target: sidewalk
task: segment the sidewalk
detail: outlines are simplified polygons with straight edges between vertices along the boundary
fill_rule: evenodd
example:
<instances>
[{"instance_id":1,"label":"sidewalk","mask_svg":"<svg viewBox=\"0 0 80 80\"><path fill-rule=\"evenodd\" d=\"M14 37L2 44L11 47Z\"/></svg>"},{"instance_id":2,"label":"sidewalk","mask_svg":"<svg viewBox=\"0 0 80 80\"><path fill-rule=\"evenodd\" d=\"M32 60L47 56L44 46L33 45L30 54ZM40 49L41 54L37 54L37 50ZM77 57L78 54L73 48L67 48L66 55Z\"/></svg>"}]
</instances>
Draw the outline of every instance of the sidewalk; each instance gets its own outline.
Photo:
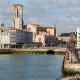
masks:
<instances>
[{"instance_id":1,"label":"sidewalk","mask_svg":"<svg viewBox=\"0 0 80 80\"><path fill-rule=\"evenodd\" d=\"M57 80L75 80L75 77L68 77L59 79Z\"/></svg>"}]
</instances>

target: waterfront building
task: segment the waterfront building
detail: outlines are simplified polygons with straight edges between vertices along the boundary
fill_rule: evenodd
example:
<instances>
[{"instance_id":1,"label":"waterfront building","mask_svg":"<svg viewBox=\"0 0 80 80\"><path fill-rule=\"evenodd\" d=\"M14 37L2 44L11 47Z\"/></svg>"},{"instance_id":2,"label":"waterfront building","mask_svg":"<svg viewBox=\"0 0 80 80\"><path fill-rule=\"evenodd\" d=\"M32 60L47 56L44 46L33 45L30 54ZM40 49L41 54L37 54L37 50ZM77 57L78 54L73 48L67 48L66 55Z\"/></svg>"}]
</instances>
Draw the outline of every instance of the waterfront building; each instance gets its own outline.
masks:
<instances>
[{"instance_id":1,"label":"waterfront building","mask_svg":"<svg viewBox=\"0 0 80 80\"><path fill-rule=\"evenodd\" d=\"M55 43L56 39L56 28L50 27L46 27L35 24L31 24L27 25L27 30L30 30L28 31L33 32L33 42L39 44L41 43L41 46L45 46L43 47L47 46L51 46L55 45L56 41Z\"/></svg>"},{"instance_id":2,"label":"waterfront building","mask_svg":"<svg viewBox=\"0 0 80 80\"><path fill-rule=\"evenodd\" d=\"M50 27L46 27L46 29L48 34L53 36L56 37L56 28Z\"/></svg>"},{"instance_id":3,"label":"waterfront building","mask_svg":"<svg viewBox=\"0 0 80 80\"><path fill-rule=\"evenodd\" d=\"M77 38L77 33L73 32L69 33L62 33L60 36L60 37L62 41L67 43L68 41L69 43L71 37L72 35L75 41Z\"/></svg>"},{"instance_id":4,"label":"waterfront building","mask_svg":"<svg viewBox=\"0 0 80 80\"><path fill-rule=\"evenodd\" d=\"M80 48L80 28L77 28L77 48Z\"/></svg>"},{"instance_id":5,"label":"waterfront building","mask_svg":"<svg viewBox=\"0 0 80 80\"><path fill-rule=\"evenodd\" d=\"M1 45L0 47L4 48L15 47L19 46L22 47L24 45L33 44L37 44L37 46L45 46L43 47L48 46L52 46L56 45L56 28L50 27L46 27L36 24L32 24L24 25L23 22L23 5L19 4L14 4L13 7L13 24L12 22L13 27L11 27L7 30L5 30L3 22L1 25L0 30L0 45Z\"/></svg>"},{"instance_id":6,"label":"waterfront building","mask_svg":"<svg viewBox=\"0 0 80 80\"><path fill-rule=\"evenodd\" d=\"M3 48L16 48L21 47L25 44L32 44L33 41L32 40L33 35L32 32L22 30L14 28L9 28L9 30L0 30L0 47Z\"/></svg>"}]
</instances>

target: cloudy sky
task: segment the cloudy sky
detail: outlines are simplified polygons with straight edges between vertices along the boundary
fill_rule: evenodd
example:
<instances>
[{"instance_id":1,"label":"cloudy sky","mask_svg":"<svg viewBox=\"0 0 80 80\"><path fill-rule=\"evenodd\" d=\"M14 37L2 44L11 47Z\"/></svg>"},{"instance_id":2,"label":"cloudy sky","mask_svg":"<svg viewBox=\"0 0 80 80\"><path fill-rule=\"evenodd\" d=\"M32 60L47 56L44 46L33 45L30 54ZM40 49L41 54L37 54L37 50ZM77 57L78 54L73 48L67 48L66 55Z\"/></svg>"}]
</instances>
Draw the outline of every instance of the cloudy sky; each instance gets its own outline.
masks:
<instances>
[{"instance_id":1,"label":"cloudy sky","mask_svg":"<svg viewBox=\"0 0 80 80\"><path fill-rule=\"evenodd\" d=\"M13 9L12 5L15 4L22 4L23 6L23 16L24 24L39 24L43 26L49 26L54 27L54 23L56 26L57 30L59 34L63 32L69 32L76 31L77 27L80 27L80 0L1 0L0 3L0 25L3 22L5 25L5 27L7 30L9 26L12 26L12 21L13 13L12 15Z\"/></svg>"}]
</instances>

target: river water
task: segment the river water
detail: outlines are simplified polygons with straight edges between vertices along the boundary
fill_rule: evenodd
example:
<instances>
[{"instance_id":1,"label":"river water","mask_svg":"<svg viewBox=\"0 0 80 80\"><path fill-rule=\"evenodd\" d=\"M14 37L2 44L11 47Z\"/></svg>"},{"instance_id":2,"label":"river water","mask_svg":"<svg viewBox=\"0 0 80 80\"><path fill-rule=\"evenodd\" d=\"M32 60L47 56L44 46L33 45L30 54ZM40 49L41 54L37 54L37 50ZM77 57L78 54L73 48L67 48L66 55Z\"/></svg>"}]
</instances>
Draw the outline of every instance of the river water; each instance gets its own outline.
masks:
<instances>
[{"instance_id":1,"label":"river water","mask_svg":"<svg viewBox=\"0 0 80 80\"><path fill-rule=\"evenodd\" d=\"M58 78L62 77L62 73L61 70L63 59L64 56L47 55L32 55L22 54L24 55L18 54L20 55L16 54L18 55L0 55L0 80L56 80Z\"/></svg>"}]
</instances>

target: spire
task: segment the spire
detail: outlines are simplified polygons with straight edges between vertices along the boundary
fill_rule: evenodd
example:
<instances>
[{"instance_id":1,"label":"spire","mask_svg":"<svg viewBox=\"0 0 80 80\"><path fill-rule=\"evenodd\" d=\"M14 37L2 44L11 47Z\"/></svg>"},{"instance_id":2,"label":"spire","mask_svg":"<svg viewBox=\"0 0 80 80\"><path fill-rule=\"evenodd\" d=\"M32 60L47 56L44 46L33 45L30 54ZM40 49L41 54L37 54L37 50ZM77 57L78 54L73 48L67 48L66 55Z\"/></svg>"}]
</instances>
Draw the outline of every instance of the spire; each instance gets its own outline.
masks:
<instances>
[{"instance_id":1,"label":"spire","mask_svg":"<svg viewBox=\"0 0 80 80\"><path fill-rule=\"evenodd\" d=\"M2 22L1 27L4 27L4 24Z\"/></svg>"}]
</instances>

